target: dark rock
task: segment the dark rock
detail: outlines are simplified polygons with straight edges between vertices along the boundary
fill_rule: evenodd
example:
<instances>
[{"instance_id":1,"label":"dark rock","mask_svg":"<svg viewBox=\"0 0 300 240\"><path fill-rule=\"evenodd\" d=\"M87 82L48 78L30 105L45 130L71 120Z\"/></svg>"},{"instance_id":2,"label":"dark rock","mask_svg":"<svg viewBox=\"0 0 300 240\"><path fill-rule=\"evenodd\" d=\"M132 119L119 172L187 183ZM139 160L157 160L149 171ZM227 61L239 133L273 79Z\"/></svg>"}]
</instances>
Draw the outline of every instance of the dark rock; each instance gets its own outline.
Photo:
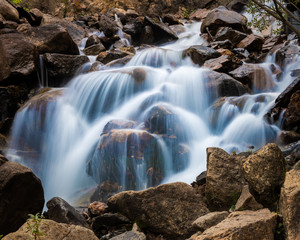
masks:
<instances>
[{"instance_id":1,"label":"dark rock","mask_svg":"<svg viewBox=\"0 0 300 240\"><path fill-rule=\"evenodd\" d=\"M132 53L125 51L123 51L118 49L114 49L112 50L107 51L103 52L100 52L97 57L96 60L102 63L106 64L114 60L122 58L133 55Z\"/></svg>"},{"instance_id":2,"label":"dark rock","mask_svg":"<svg viewBox=\"0 0 300 240\"><path fill-rule=\"evenodd\" d=\"M233 47L233 45L231 41L227 39L223 41L215 41L210 44L211 48L216 49L223 48L228 49L232 49Z\"/></svg>"},{"instance_id":3,"label":"dark rock","mask_svg":"<svg viewBox=\"0 0 300 240\"><path fill-rule=\"evenodd\" d=\"M237 68L238 65L243 64L240 62L241 63L236 62L233 59L233 58L227 55L223 55L220 57L216 58L205 61L203 67L210 68L210 69L218 72L222 72L226 73L236 68Z\"/></svg>"},{"instance_id":4,"label":"dark rock","mask_svg":"<svg viewBox=\"0 0 300 240\"><path fill-rule=\"evenodd\" d=\"M293 93L293 95L291 96L289 104L284 114L283 119L283 129L288 130L292 130L298 133L300 133L300 90L296 91L298 92Z\"/></svg>"},{"instance_id":5,"label":"dark rock","mask_svg":"<svg viewBox=\"0 0 300 240\"><path fill-rule=\"evenodd\" d=\"M108 67L121 67L127 64L134 56L133 55L129 55L122 58L118 59L112 61L105 65Z\"/></svg>"},{"instance_id":6,"label":"dark rock","mask_svg":"<svg viewBox=\"0 0 300 240\"><path fill-rule=\"evenodd\" d=\"M163 22L166 23L170 26L171 25L175 25L180 24L180 21L174 17L174 16L170 14L167 14L163 16Z\"/></svg>"},{"instance_id":7,"label":"dark rock","mask_svg":"<svg viewBox=\"0 0 300 240\"><path fill-rule=\"evenodd\" d=\"M116 34L118 30L118 26L115 21L114 21L109 17L104 14L102 14L100 18L100 23L99 21L101 31L103 31L106 37L111 37Z\"/></svg>"},{"instance_id":8,"label":"dark rock","mask_svg":"<svg viewBox=\"0 0 300 240\"><path fill-rule=\"evenodd\" d=\"M0 166L0 216L1 214L0 223L0 232L5 235L11 232L17 231L19 227L23 225L28 218L28 214L37 213L41 213L44 205L44 194L41 182L32 172L31 170L17 163L10 162L6 162Z\"/></svg>"},{"instance_id":9,"label":"dark rock","mask_svg":"<svg viewBox=\"0 0 300 240\"><path fill-rule=\"evenodd\" d=\"M291 143L296 142L300 140L300 134L296 132L292 131L281 131L278 137L279 141L281 144L286 145Z\"/></svg>"},{"instance_id":10,"label":"dark rock","mask_svg":"<svg viewBox=\"0 0 300 240\"><path fill-rule=\"evenodd\" d=\"M151 26L145 26L142 31L141 36L141 43L146 44L152 44L156 41L155 40L154 32Z\"/></svg>"},{"instance_id":11,"label":"dark rock","mask_svg":"<svg viewBox=\"0 0 300 240\"><path fill-rule=\"evenodd\" d=\"M183 57L185 57L189 56L195 64L197 64L201 66L203 65L205 61L210 59L220 57L221 55L219 52L211 48L200 45L196 45L198 46L192 46L183 52Z\"/></svg>"},{"instance_id":12,"label":"dark rock","mask_svg":"<svg viewBox=\"0 0 300 240\"><path fill-rule=\"evenodd\" d=\"M292 45L287 45L280 48L276 52L275 56L275 60L276 64L278 64L281 68L282 70L288 64L292 62L295 56L299 56L300 54L300 48L299 50L298 46L294 45L290 44Z\"/></svg>"},{"instance_id":13,"label":"dark rock","mask_svg":"<svg viewBox=\"0 0 300 240\"><path fill-rule=\"evenodd\" d=\"M254 196L257 201L265 206L272 207L272 204L278 200L280 191L280 188L283 183L285 175L285 160L281 151L277 145L273 143L270 143L265 146L245 159L243 160L243 164L242 168L244 176L249 185L250 193Z\"/></svg>"},{"instance_id":14,"label":"dark rock","mask_svg":"<svg viewBox=\"0 0 300 240\"><path fill-rule=\"evenodd\" d=\"M214 38L215 41L219 41L230 40L234 47L235 46L245 38L247 37L247 34L244 33L233 29L229 27L221 27L216 34Z\"/></svg>"},{"instance_id":15,"label":"dark rock","mask_svg":"<svg viewBox=\"0 0 300 240\"><path fill-rule=\"evenodd\" d=\"M119 192L123 188L117 184L119 183L112 183L109 181L110 180L102 182L100 185L99 184L91 197L90 201L99 201L106 202L108 198Z\"/></svg>"},{"instance_id":16,"label":"dark rock","mask_svg":"<svg viewBox=\"0 0 300 240\"><path fill-rule=\"evenodd\" d=\"M122 192L112 197L108 201L109 210L110 209L116 212L120 212L126 216L132 221L136 221L141 228L153 233L161 234L172 239L182 239L193 233L192 224L193 221L209 212L205 205L201 196L197 194L193 188L187 184L177 182L179 183L165 184L160 186L137 192L131 191Z\"/></svg>"},{"instance_id":17,"label":"dark rock","mask_svg":"<svg viewBox=\"0 0 300 240\"><path fill-rule=\"evenodd\" d=\"M299 144L298 146L296 145L295 147L290 154L290 156L289 154L286 158L286 162L287 160L288 165L293 166L297 164L299 162L300 158L300 148Z\"/></svg>"},{"instance_id":18,"label":"dark rock","mask_svg":"<svg viewBox=\"0 0 300 240\"><path fill-rule=\"evenodd\" d=\"M101 42L98 36L94 35L90 35L92 36L89 36L86 42L85 47L86 48L87 48L93 45L101 43Z\"/></svg>"},{"instance_id":19,"label":"dark rock","mask_svg":"<svg viewBox=\"0 0 300 240\"><path fill-rule=\"evenodd\" d=\"M144 233L135 231L128 231L124 233L116 236L110 239L113 240L146 240L146 235Z\"/></svg>"},{"instance_id":20,"label":"dark rock","mask_svg":"<svg viewBox=\"0 0 300 240\"><path fill-rule=\"evenodd\" d=\"M246 186L243 186L242 192L240 197L235 205L235 206L234 210L237 211L251 210L255 211L261 209L263 209L263 206L257 202L253 196L251 194L249 190L249 186L248 185L244 185Z\"/></svg>"},{"instance_id":21,"label":"dark rock","mask_svg":"<svg viewBox=\"0 0 300 240\"><path fill-rule=\"evenodd\" d=\"M226 6L230 9L234 11L241 12L249 2L249 0L232 0L234 1L229 1L229 4Z\"/></svg>"},{"instance_id":22,"label":"dark rock","mask_svg":"<svg viewBox=\"0 0 300 240\"><path fill-rule=\"evenodd\" d=\"M47 202L46 207L47 205L48 211L44 214L48 217L47 218L55 221L59 223L63 223L70 224L78 225L86 227L88 226L86 220L83 215L76 211L77 210L64 200L63 199L58 197L53 198Z\"/></svg>"},{"instance_id":23,"label":"dark rock","mask_svg":"<svg viewBox=\"0 0 300 240\"><path fill-rule=\"evenodd\" d=\"M207 200L208 198L210 208L214 210L228 210L231 206L235 204L241 193L243 185L245 185L245 181L243 176L241 168L241 161L242 157L238 156L231 155L219 148L207 148L207 167L206 186L205 193Z\"/></svg>"},{"instance_id":24,"label":"dark rock","mask_svg":"<svg viewBox=\"0 0 300 240\"><path fill-rule=\"evenodd\" d=\"M206 184L206 171L203 172L199 175L196 177L196 181L197 185L200 185L198 186L205 184Z\"/></svg>"},{"instance_id":25,"label":"dark rock","mask_svg":"<svg viewBox=\"0 0 300 240\"><path fill-rule=\"evenodd\" d=\"M102 43L97 43L99 44L95 44L91 46L85 48L83 51L85 55L91 55L95 56L99 54L101 52L105 51L106 49L103 45Z\"/></svg>"},{"instance_id":26,"label":"dark rock","mask_svg":"<svg viewBox=\"0 0 300 240\"><path fill-rule=\"evenodd\" d=\"M1 166L2 165L7 162L8 162L8 159L4 156L1 154L0 155L0 168Z\"/></svg>"},{"instance_id":27,"label":"dark rock","mask_svg":"<svg viewBox=\"0 0 300 240\"><path fill-rule=\"evenodd\" d=\"M0 0L0 14L5 18L3 19L12 21L16 22L19 22L19 14L17 10L10 4L5 0Z\"/></svg>"},{"instance_id":28,"label":"dark rock","mask_svg":"<svg viewBox=\"0 0 300 240\"><path fill-rule=\"evenodd\" d=\"M201 32L203 33L207 32L207 28L208 28L211 34L215 35L216 32L219 27L230 27L234 29L242 32L246 32L247 30L247 18L240 14L234 11L230 11L223 7L219 7L211 11L203 21L201 27Z\"/></svg>"},{"instance_id":29,"label":"dark rock","mask_svg":"<svg viewBox=\"0 0 300 240\"><path fill-rule=\"evenodd\" d=\"M238 48L243 48L249 51L260 51L262 48L264 41L264 39L253 34L252 34L250 35L249 35L245 38L239 43L237 45Z\"/></svg>"},{"instance_id":30,"label":"dark rock","mask_svg":"<svg viewBox=\"0 0 300 240\"><path fill-rule=\"evenodd\" d=\"M18 25L16 22L12 21L3 21L3 28L13 29L17 29Z\"/></svg>"},{"instance_id":31,"label":"dark rock","mask_svg":"<svg viewBox=\"0 0 300 240\"><path fill-rule=\"evenodd\" d=\"M61 54L53 54L47 53L43 55L43 57L44 65L47 70L48 78L48 85L51 86L55 87L62 86L65 84L74 76L78 69L80 67L84 64L90 61L87 56L79 55L78 56Z\"/></svg>"},{"instance_id":32,"label":"dark rock","mask_svg":"<svg viewBox=\"0 0 300 240\"><path fill-rule=\"evenodd\" d=\"M123 30L126 33L132 36L133 44L139 44L140 42L140 36L142 32L143 26L143 21L142 21L139 19L132 19L124 25Z\"/></svg>"},{"instance_id":33,"label":"dark rock","mask_svg":"<svg viewBox=\"0 0 300 240\"><path fill-rule=\"evenodd\" d=\"M270 52L273 48L279 44L280 44L284 41L283 40L281 36L274 36L276 37L271 37L266 39L262 47L262 51L265 52Z\"/></svg>"},{"instance_id":34,"label":"dark rock","mask_svg":"<svg viewBox=\"0 0 300 240\"><path fill-rule=\"evenodd\" d=\"M109 50L112 45L116 42L120 40L120 37L117 35L115 35L111 37L101 37L99 38L104 47L108 50Z\"/></svg>"}]
</instances>

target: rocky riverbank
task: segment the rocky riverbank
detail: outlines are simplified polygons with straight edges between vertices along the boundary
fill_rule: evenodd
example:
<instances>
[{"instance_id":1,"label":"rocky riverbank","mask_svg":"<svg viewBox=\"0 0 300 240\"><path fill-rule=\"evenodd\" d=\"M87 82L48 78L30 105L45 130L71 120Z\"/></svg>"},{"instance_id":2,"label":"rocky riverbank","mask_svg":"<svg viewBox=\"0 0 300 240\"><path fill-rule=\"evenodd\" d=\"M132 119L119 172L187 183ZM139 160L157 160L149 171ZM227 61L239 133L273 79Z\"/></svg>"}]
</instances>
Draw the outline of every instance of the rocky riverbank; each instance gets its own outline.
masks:
<instances>
[{"instance_id":1,"label":"rocky riverbank","mask_svg":"<svg viewBox=\"0 0 300 240\"><path fill-rule=\"evenodd\" d=\"M294 77L293 81L277 98L265 117L266 124L280 124L282 130L275 143L270 143L258 150L239 153L234 152L228 153L220 148L207 148L207 171L202 173L191 185L180 182L165 184L139 191L127 191L119 192L120 186L108 181L101 182L91 199L91 204L85 208L75 208L59 197L48 201L45 219L27 221L28 215L42 211L45 203L42 184L31 170L17 163L11 162L1 155L0 163L0 234L5 235L3 239L34 239L33 227L37 220L41 239L213 239L251 240L264 239L282 239L295 240L300 239L300 169L299 165L300 133L300 82L299 69L293 69L289 74ZM89 1L69 3L69 7L52 1L31 1L28 12L4 0L0 0L0 97L1 101L0 138L1 152L5 153L13 119L16 113L28 108L36 110L43 116L50 104L63 94L64 89L39 88L43 86L64 87L74 75L126 64L136 54L136 50L176 40L182 31L182 24L191 20L202 21L201 36L205 41L202 45L190 46L183 51L182 58L190 58L195 65L209 69L209 80L206 87L211 90L215 103L213 107L217 110L227 101L234 106L240 107L245 103L235 97L258 90L263 91L275 86L260 66L253 64L263 62L268 54L275 53L275 61L270 70L280 81L282 73L291 62L299 60L300 51L293 36L256 35L247 26L247 18L234 11L241 8L236 2L221 8L217 1L205 1L198 4L191 2L193 11L188 10L182 1L172 1L164 3L118 1L118 6L108 2ZM138 159L156 147L152 133L159 134L169 139L178 151L173 157L179 163L178 170L182 170L186 162L188 150L179 141L182 133L177 125L167 126L163 124L166 119L176 119L176 115L167 107L159 106L151 111L143 123L144 129L138 133L126 130L141 123L133 121L109 121L103 130L101 142L97 148L98 155L106 154L107 158L116 158L119 154L109 151L111 146L129 144L133 156ZM41 169L39 158L43 144L32 146L25 136L19 143L21 155L29 155L35 172ZM163 178L160 164L148 169L154 185L158 185ZM94 169L98 158L92 158L87 164L87 171L91 176L107 171L104 169ZM144 82L146 74L141 67L130 73L136 83ZM45 120L42 116L39 121L26 123L29 130L33 125L43 132ZM136 149L137 139L142 140L140 149ZM89 65L91 56L97 60ZM265 100L259 98L254 101L258 103ZM104 35L93 34L100 30ZM38 137L32 134L30 140ZM85 36L86 42L80 43ZM162 123L155 126L154 122ZM127 175L132 173L130 168Z\"/></svg>"}]
</instances>

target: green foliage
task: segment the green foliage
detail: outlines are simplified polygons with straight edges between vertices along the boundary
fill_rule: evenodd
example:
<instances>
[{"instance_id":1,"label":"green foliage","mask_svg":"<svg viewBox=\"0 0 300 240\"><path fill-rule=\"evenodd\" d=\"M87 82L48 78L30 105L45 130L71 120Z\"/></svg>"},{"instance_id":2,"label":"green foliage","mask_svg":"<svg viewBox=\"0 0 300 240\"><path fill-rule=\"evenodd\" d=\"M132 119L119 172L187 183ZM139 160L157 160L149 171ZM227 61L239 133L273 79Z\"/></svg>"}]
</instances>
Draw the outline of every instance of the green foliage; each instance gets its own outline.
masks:
<instances>
[{"instance_id":1,"label":"green foliage","mask_svg":"<svg viewBox=\"0 0 300 240\"><path fill-rule=\"evenodd\" d=\"M11 0L11 2L19 6L23 5L22 4L22 0Z\"/></svg>"},{"instance_id":2,"label":"green foliage","mask_svg":"<svg viewBox=\"0 0 300 240\"><path fill-rule=\"evenodd\" d=\"M33 214L29 214L29 218L27 220L27 227L26 227L28 231L33 238L34 240L38 240L42 239L40 237L46 234L40 231L40 227L43 219L44 219L44 216L38 213L34 215ZM29 237L28 235L29 239L31 239L30 236Z\"/></svg>"},{"instance_id":3,"label":"green foliage","mask_svg":"<svg viewBox=\"0 0 300 240\"><path fill-rule=\"evenodd\" d=\"M184 14L183 12L183 16L185 19L189 19L191 11L191 10L189 6L188 5L185 9Z\"/></svg>"},{"instance_id":4,"label":"green foliage","mask_svg":"<svg viewBox=\"0 0 300 240\"><path fill-rule=\"evenodd\" d=\"M4 238L3 237L3 235L0 235L0 239Z\"/></svg>"}]
</instances>

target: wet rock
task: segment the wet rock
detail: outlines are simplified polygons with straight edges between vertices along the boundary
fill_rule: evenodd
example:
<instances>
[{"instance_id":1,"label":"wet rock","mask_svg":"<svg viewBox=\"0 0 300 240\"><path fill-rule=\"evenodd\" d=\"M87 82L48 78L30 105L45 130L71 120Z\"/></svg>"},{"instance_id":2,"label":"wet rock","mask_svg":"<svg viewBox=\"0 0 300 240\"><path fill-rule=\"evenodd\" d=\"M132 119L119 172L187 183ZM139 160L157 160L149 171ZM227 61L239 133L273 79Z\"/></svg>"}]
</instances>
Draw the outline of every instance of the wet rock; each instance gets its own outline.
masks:
<instances>
[{"instance_id":1,"label":"wet rock","mask_svg":"<svg viewBox=\"0 0 300 240\"><path fill-rule=\"evenodd\" d=\"M249 35L245 38L239 43L237 45L238 48L243 48L249 51L260 51L262 48L264 41L262 38L253 34L252 34L250 35Z\"/></svg>"},{"instance_id":2,"label":"wet rock","mask_svg":"<svg viewBox=\"0 0 300 240\"><path fill-rule=\"evenodd\" d=\"M96 59L98 61L102 63L106 64L114 60L123 58L128 56L132 56L133 54L129 52L120 50L118 49L114 49L112 50L111 50L99 53Z\"/></svg>"},{"instance_id":3,"label":"wet rock","mask_svg":"<svg viewBox=\"0 0 300 240\"><path fill-rule=\"evenodd\" d=\"M0 216L1 214L0 223L0 232L5 235L9 233L17 230L28 218L28 214L37 213L42 211L44 204L44 194L41 182L33 173L30 169L23 166L17 163L11 162L6 162L0 166ZM9 239L15 239L14 237Z\"/></svg>"},{"instance_id":4,"label":"wet rock","mask_svg":"<svg viewBox=\"0 0 300 240\"><path fill-rule=\"evenodd\" d=\"M218 239L245 240L256 240L258 239L263 240L267 240L274 239L274 234L277 222L277 217L275 213L271 213L268 209L263 209L258 211L250 211L234 212L230 214L227 218L218 224L208 229L198 236L192 237L191 236L190 240L211 240Z\"/></svg>"},{"instance_id":5,"label":"wet rock","mask_svg":"<svg viewBox=\"0 0 300 240\"><path fill-rule=\"evenodd\" d=\"M300 213L300 209L299 205L300 199L300 168L295 168L286 173L285 181L281 189L280 200L280 212L283 217L283 222L286 234L286 240L298 239L300 235L300 221L299 217Z\"/></svg>"},{"instance_id":6,"label":"wet rock","mask_svg":"<svg viewBox=\"0 0 300 240\"><path fill-rule=\"evenodd\" d=\"M133 43L134 45L139 44L140 44L140 37L142 32L143 26L143 20L139 19L132 19L124 25L123 30L124 32L128 34L132 37Z\"/></svg>"},{"instance_id":7,"label":"wet rock","mask_svg":"<svg viewBox=\"0 0 300 240\"><path fill-rule=\"evenodd\" d=\"M290 144L291 143L296 142L300 140L300 134L294 131L281 131L278 137L280 143L284 145Z\"/></svg>"},{"instance_id":8,"label":"wet rock","mask_svg":"<svg viewBox=\"0 0 300 240\"><path fill-rule=\"evenodd\" d=\"M114 21L109 17L104 14L102 14L100 18L100 23L99 21L101 31L103 31L106 37L111 37L115 34L116 34L118 30L118 26L115 21Z\"/></svg>"},{"instance_id":9,"label":"wet rock","mask_svg":"<svg viewBox=\"0 0 300 240\"><path fill-rule=\"evenodd\" d=\"M16 22L19 22L19 14L17 10L10 4L5 0L0 0L0 14L5 18L3 19L12 21Z\"/></svg>"},{"instance_id":10,"label":"wet rock","mask_svg":"<svg viewBox=\"0 0 300 240\"><path fill-rule=\"evenodd\" d=\"M104 202L95 201L91 203L88 208L88 212L89 216L93 218L94 217L101 215L107 212L107 208L108 208L107 204L103 203Z\"/></svg>"},{"instance_id":11,"label":"wet rock","mask_svg":"<svg viewBox=\"0 0 300 240\"><path fill-rule=\"evenodd\" d=\"M280 44L284 41L283 40L281 36L274 36L276 37L271 37L266 39L262 47L262 51L265 52L270 52L273 48L279 44Z\"/></svg>"},{"instance_id":12,"label":"wet rock","mask_svg":"<svg viewBox=\"0 0 300 240\"><path fill-rule=\"evenodd\" d=\"M68 224L79 225L84 227L88 226L85 218L73 207L63 199L58 197L53 198L47 202L46 207L47 205L48 211L44 214L46 215L48 219L50 219L59 223L64 223Z\"/></svg>"},{"instance_id":13,"label":"wet rock","mask_svg":"<svg viewBox=\"0 0 300 240\"><path fill-rule=\"evenodd\" d=\"M240 62L241 63L236 62L233 58L227 55L222 55L220 57L208 60L204 63L203 67L210 68L210 69L218 72L222 72L226 73L236 68L238 68L236 67L242 63Z\"/></svg>"},{"instance_id":14,"label":"wet rock","mask_svg":"<svg viewBox=\"0 0 300 240\"><path fill-rule=\"evenodd\" d=\"M217 210L228 210L231 206L235 204L241 193L243 185L245 185L245 181L242 174L241 165L241 159L238 155L234 156L229 154L223 150L219 148L207 148L207 169L206 184L205 195L209 202L210 209Z\"/></svg>"},{"instance_id":15,"label":"wet rock","mask_svg":"<svg viewBox=\"0 0 300 240\"><path fill-rule=\"evenodd\" d=\"M128 56L118 59L112 61L105 65L108 67L121 67L127 64L134 56L132 55L128 55Z\"/></svg>"},{"instance_id":16,"label":"wet rock","mask_svg":"<svg viewBox=\"0 0 300 240\"><path fill-rule=\"evenodd\" d=\"M183 57L190 57L193 62L201 66L203 65L205 61L213 58L217 58L221 56L221 54L217 51L211 48L200 45L196 45L198 46L192 46L183 52Z\"/></svg>"},{"instance_id":17,"label":"wet rock","mask_svg":"<svg viewBox=\"0 0 300 240\"><path fill-rule=\"evenodd\" d=\"M215 35L216 32L219 27L230 27L234 29L242 32L246 32L247 30L247 18L240 14L234 11L227 10L227 9L223 7L219 7L211 11L203 21L201 27L201 32L203 33L207 32L207 28L208 28L211 34Z\"/></svg>"},{"instance_id":18,"label":"wet rock","mask_svg":"<svg viewBox=\"0 0 300 240\"><path fill-rule=\"evenodd\" d=\"M283 117L283 129L288 130L292 130L298 133L300 133L300 90L299 90L293 94L290 99L290 101L286 110Z\"/></svg>"},{"instance_id":19,"label":"wet rock","mask_svg":"<svg viewBox=\"0 0 300 240\"><path fill-rule=\"evenodd\" d=\"M200 186L201 185L206 184L206 173L208 172L205 171L203 172L199 175L196 177L196 184Z\"/></svg>"},{"instance_id":20,"label":"wet rock","mask_svg":"<svg viewBox=\"0 0 300 240\"><path fill-rule=\"evenodd\" d=\"M253 196L251 194L249 190L249 186L248 185L244 185L246 186L243 186L242 192L240 197L237 202L235 206L235 211L253 210L253 211L261 209L263 209L263 206L257 202Z\"/></svg>"},{"instance_id":21,"label":"wet rock","mask_svg":"<svg viewBox=\"0 0 300 240\"><path fill-rule=\"evenodd\" d=\"M278 49L278 51L276 51L275 57L275 61L281 68L282 70L288 64L293 61L294 57L299 56L300 54L300 50L298 46L294 45L287 45Z\"/></svg>"},{"instance_id":22,"label":"wet rock","mask_svg":"<svg viewBox=\"0 0 300 240\"><path fill-rule=\"evenodd\" d=\"M103 45L102 43L97 43L99 44L95 44L91 46L85 48L83 51L85 55L90 55L95 56L99 54L101 52L105 51L106 49Z\"/></svg>"},{"instance_id":23,"label":"wet rock","mask_svg":"<svg viewBox=\"0 0 300 240\"><path fill-rule=\"evenodd\" d=\"M132 76L134 79L136 83L143 83L145 81L147 72L146 73L145 69L141 68L135 68L132 72Z\"/></svg>"},{"instance_id":24,"label":"wet rock","mask_svg":"<svg viewBox=\"0 0 300 240\"><path fill-rule=\"evenodd\" d=\"M44 65L47 70L48 78L48 85L52 87L56 87L65 85L75 74L79 68L80 67L84 64L88 62L89 62L89 58L86 56L80 55L76 56L72 55L60 54L52 53L54 54L47 53L43 55L43 57Z\"/></svg>"},{"instance_id":25,"label":"wet rock","mask_svg":"<svg viewBox=\"0 0 300 240\"><path fill-rule=\"evenodd\" d=\"M116 212L120 212L126 216L132 221L136 221L141 228L153 233L161 234L173 239L181 239L193 233L192 224L193 221L209 212L205 205L201 196L197 194L193 188L187 184L178 182L178 183L165 184L142 191L135 192L131 191L122 192L112 197L108 201L108 205L110 209Z\"/></svg>"},{"instance_id":26,"label":"wet rock","mask_svg":"<svg viewBox=\"0 0 300 240\"><path fill-rule=\"evenodd\" d=\"M35 73L36 67L37 65L38 55L36 47L31 43L23 36L17 33L7 33L9 34L0 35L0 56L1 54L0 63L0 82L3 83L3 80L9 84L14 83L20 83L28 78ZM33 81L36 79L32 76L32 78L27 81Z\"/></svg>"},{"instance_id":27,"label":"wet rock","mask_svg":"<svg viewBox=\"0 0 300 240\"><path fill-rule=\"evenodd\" d=\"M33 27L21 32L26 35L30 40L37 48L39 54L48 53L57 53L75 55L79 54L78 46L73 40L68 32L65 28L58 24L51 24L38 27Z\"/></svg>"},{"instance_id":28,"label":"wet rock","mask_svg":"<svg viewBox=\"0 0 300 240\"><path fill-rule=\"evenodd\" d=\"M155 42L164 43L162 42L167 42L178 39L178 37L175 32L174 32L166 25L165 24L158 21L157 22L153 19L147 16L145 18L145 25L149 25L153 29Z\"/></svg>"},{"instance_id":29,"label":"wet rock","mask_svg":"<svg viewBox=\"0 0 300 240\"><path fill-rule=\"evenodd\" d=\"M135 121L129 120L125 120L119 119L121 120L112 120L107 123L104 127L102 133L102 134L106 134L110 131L114 129L131 129L136 127L139 123Z\"/></svg>"},{"instance_id":30,"label":"wet rock","mask_svg":"<svg viewBox=\"0 0 300 240\"><path fill-rule=\"evenodd\" d=\"M248 36L244 33L233 29L229 27L221 27L216 34L214 38L215 41L219 41L230 40L234 47L235 46Z\"/></svg>"},{"instance_id":31,"label":"wet rock","mask_svg":"<svg viewBox=\"0 0 300 240\"><path fill-rule=\"evenodd\" d=\"M229 212L225 211L221 212L212 212L200 217L193 222L193 227L199 231L204 231L207 229L216 225L225 219L229 214Z\"/></svg>"},{"instance_id":32,"label":"wet rock","mask_svg":"<svg viewBox=\"0 0 300 240\"><path fill-rule=\"evenodd\" d=\"M224 73L219 73L215 71L209 71L206 73L209 80L207 86L210 90L213 98L223 97L226 96L240 96L246 93L250 93L250 89L238 81L228 75Z\"/></svg>"},{"instance_id":33,"label":"wet rock","mask_svg":"<svg viewBox=\"0 0 300 240\"><path fill-rule=\"evenodd\" d=\"M104 47L108 50L109 50L114 43L120 40L120 37L118 35L114 35L111 37L99 37L100 40Z\"/></svg>"},{"instance_id":34,"label":"wet rock","mask_svg":"<svg viewBox=\"0 0 300 240\"><path fill-rule=\"evenodd\" d=\"M96 189L92 195L90 199L91 203L93 201L99 201L106 202L108 198L112 196L121 191L122 187L123 186L118 185L118 183L113 183L108 180L107 180L98 185Z\"/></svg>"},{"instance_id":35,"label":"wet rock","mask_svg":"<svg viewBox=\"0 0 300 240\"><path fill-rule=\"evenodd\" d=\"M56 222L51 220L43 219L40 225L39 230L41 232L46 236L47 240L69 239L76 240L88 239L89 240L99 240L91 230L81 226L65 224ZM18 231L10 234L4 237L3 240L16 240L14 239L27 240L28 236L33 238L33 236L29 235L28 230L28 226L26 222ZM29 223L32 225L35 223L31 222Z\"/></svg>"},{"instance_id":36,"label":"wet rock","mask_svg":"<svg viewBox=\"0 0 300 240\"><path fill-rule=\"evenodd\" d=\"M293 166L300 160L300 146L296 144L296 145L291 152L286 158L286 160L288 164L288 165ZM299 141L298 142L299 144Z\"/></svg>"},{"instance_id":37,"label":"wet rock","mask_svg":"<svg viewBox=\"0 0 300 240\"><path fill-rule=\"evenodd\" d=\"M155 40L154 32L151 26L145 26L142 31L141 38L141 43L146 44L152 44L156 41Z\"/></svg>"},{"instance_id":38,"label":"wet rock","mask_svg":"<svg viewBox=\"0 0 300 240\"><path fill-rule=\"evenodd\" d=\"M278 146L274 143L270 143L265 146L245 159L243 161L242 170L245 178L249 185L250 193L254 196L257 201L265 206L271 207L273 203L277 201L279 197L280 188L283 183L285 174L285 161L282 153Z\"/></svg>"},{"instance_id":39,"label":"wet rock","mask_svg":"<svg viewBox=\"0 0 300 240\"><path fill-rule=\"evenodd\" d=\"M98 36L94 35L90 35L92 36L89 36L86 42L85 47L86 48L91 47L89 46L95 45L101 43L101 42Z\"/></svg>"}]
</instances>

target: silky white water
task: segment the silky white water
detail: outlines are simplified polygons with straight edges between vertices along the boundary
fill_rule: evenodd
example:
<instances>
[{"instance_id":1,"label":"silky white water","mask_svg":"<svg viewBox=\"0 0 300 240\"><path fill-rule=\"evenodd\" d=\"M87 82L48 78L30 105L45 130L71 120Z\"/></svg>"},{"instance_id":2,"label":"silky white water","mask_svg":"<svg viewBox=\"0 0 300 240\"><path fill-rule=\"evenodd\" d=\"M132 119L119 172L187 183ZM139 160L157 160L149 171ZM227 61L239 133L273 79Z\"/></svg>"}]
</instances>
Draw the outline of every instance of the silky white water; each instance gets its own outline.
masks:
<instances>
[{"instance_id":1,"label":"silky white water","mask_svg":"<svg viewBox=\"0 0 300 240\"><path fill-rule=\"evenodd\" d=\"M179 35L180 39L172 43L139 51L127 65L121 68L110 68L77 76L62 90L63 94L54 101L41 108L28 106L18 113L15 117L8 156L13 160L29 166L42 179L46 201L55 196L59 196L69 201L83 189L90 188L104 181L117 182L121 189L143 189L154 184L177 181L184 181L190 184L206 167L206 147L220 147L229 152L247 151L249 147L257 149L269 142L275 141L279 130L278 126L270 125L264 121L264 116L278 95L293 79L289 74L290 68L296 67L292 64L285 71L279 82L270 70L274 60L270 57L263 66L272 82L272 87L262 92L257 91L252 95L229 97L218 107L213 106L217 99L207 87L209 80L207 74L208 70L193 64L189 58L182 59L182 51L192 45L203 44L204 40L199 36L200 23L185 26L186 31ZM134 121L133 127L111 131L101 136L104 127L110 120L119 120ZM166 115L162 118L159 114L152 118L150 114L160 112L162 108ZM136 73L141 74L141 79L137 79ZM154 123L149 124L150 119L155 119ZM125 140L121 144L118 139ZM159 126L155 126L155 120Z\"/></svg>"}]
</instances>

